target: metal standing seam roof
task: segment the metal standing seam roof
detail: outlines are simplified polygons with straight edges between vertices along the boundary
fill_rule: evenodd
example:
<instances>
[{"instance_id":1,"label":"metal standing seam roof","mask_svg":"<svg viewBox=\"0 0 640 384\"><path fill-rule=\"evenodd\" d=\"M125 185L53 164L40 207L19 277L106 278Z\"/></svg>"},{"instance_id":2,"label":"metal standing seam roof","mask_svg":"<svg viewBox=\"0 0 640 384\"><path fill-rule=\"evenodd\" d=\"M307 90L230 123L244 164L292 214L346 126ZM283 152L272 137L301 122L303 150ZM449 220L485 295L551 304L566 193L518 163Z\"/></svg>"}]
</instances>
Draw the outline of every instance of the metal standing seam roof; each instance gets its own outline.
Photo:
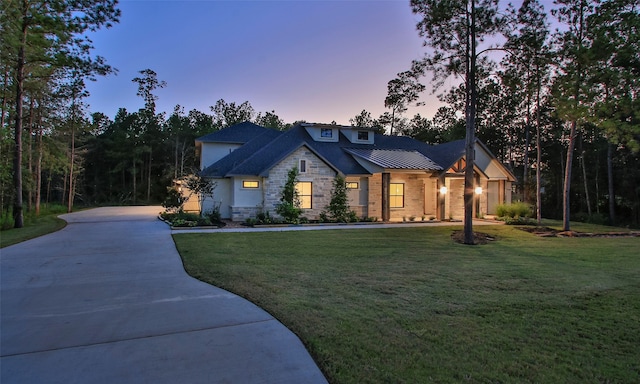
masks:
<instances>
[{"instance_id":1,"label":"metal standing seam roof","mask_svg":"<svg viewBox=\"0 0 640 384\"><path fill-rule=\"evenodd\" d=\"M436 171L444 169L432 160L415 150L393 149L377 149L355 148L345 148L346 151L365 160L384 168L391 169L427 170Z\"/></svg>"}]
</instances>

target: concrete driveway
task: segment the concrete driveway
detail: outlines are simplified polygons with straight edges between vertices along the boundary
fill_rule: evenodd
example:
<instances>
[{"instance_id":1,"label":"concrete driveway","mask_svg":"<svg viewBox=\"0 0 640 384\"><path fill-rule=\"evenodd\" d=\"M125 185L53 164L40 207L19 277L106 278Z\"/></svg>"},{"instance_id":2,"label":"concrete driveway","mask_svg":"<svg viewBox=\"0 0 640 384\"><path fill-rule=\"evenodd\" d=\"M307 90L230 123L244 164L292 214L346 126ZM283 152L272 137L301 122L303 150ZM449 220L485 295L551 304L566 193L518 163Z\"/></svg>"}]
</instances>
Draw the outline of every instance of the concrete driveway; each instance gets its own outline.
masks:
<instances>
[{"instance_id":1,"label":"concrete driveway","mask_svg":"<svg viewBox=\"0 0 640 384\"><path fill-rule=\"evenodd\" d=\"M242 298L189 277L184 270L167 225L155 219L161 207L117 207L95 209L61 216L70 224L61 231L0 250L0 335L0 382L7 383L326 383L325 379L297 337L269 314Z\"/></svg>"}]
</instances>

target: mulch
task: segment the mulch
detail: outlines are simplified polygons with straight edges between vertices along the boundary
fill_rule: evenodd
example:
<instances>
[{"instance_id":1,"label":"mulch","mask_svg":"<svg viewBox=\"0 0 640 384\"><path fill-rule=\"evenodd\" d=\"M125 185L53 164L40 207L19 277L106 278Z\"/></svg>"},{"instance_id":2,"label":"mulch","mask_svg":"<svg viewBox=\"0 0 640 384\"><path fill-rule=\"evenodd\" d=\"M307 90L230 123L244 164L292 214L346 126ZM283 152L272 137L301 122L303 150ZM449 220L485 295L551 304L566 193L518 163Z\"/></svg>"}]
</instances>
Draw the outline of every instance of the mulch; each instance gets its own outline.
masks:
<instances>
[{"instance_id":1,"label":"mulch","mask_svg":"<svg viewBox=\"0 0 640 384\"><path fill-rule=\"evenodd\" d=\"M615 232L593 233L570 231L564 231L546 227L535 226L529 227L524 226L522 227L516 227L517 229L534 234L541 237L602 237L606 238L619 237L640 237L640 232Z\"/></svg>"},{"instance_id":2,"label":"mulch","mask_svg":"<svg viewBox=\"0 0 640 384\"><path fill-rule=\"evenodd\" d=\"M474 232L474 245L483 245L496 240L496 237L485 233L479 232ZM456 242L461 244L465 244L464 239L464 230L455 230L451 236L452 240Z\"/></svg>"}]
</instances>

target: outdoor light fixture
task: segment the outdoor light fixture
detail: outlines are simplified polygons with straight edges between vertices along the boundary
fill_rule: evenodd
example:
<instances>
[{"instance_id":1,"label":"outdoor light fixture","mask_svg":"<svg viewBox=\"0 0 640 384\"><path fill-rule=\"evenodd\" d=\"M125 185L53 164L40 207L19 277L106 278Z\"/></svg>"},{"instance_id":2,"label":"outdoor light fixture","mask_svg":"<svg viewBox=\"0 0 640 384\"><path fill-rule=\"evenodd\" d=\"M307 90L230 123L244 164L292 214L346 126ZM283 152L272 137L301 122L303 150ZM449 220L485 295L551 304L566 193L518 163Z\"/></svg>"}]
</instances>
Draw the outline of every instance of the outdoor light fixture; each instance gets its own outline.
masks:
<instances>
[{"instance_id":1,"label":"outdoor light fixture","mask_svg":"<svg viewBox=\"0 0 640 384\"><path fill-rule=\"evenodd\" d=\"M447 193L447 188L446 186L442 186L441 188L440 186L440 194L444 194L443 195Z\"/></svg>"},{"instance_id":2,"label":"outdoor light fixture","mask_svg":"<svg viewBox=\"0 0 640 384\"><path fill-rule=\"evenodd\" d=\"M481 195L483 191L483 188L479 186L475 188L475 194L477 195Z\"/></svg>"}]
</instances>

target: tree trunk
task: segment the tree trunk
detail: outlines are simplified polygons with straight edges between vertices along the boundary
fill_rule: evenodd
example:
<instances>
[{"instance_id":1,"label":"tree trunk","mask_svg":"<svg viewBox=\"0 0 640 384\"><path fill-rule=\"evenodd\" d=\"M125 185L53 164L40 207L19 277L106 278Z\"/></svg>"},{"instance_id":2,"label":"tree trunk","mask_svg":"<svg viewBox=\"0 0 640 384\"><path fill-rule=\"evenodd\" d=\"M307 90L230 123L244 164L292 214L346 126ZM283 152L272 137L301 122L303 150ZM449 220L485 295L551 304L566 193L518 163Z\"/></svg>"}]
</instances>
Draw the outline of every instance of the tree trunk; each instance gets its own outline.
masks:
<instances>
[{"instance_id":1,"label":"tree trunk","mask_svg":"<svg viewBox=\"0 0 640 384\"><path fill-rule=\"evenodd\" d=\"M41 191L42 177L42 172L43 146L43 136L42 121L42 117L43 116L39 115L38 124L38 128L36 134L36 138L37 150L38 154L35 166L36 167L35 172L36 181L35 184L35 213L38 217L40 213Z\"/></svg>"},{"instance_id":2,"label":"tree trunk","mask_svg":"<svg viewBox=\"0 0 640 384\"><path fill-rule=\"evenodd\" d=\"M466 109L466 129L465 152L466 165L465 170L464 205L464 243L469 245L474 244L473 223L474 176L475 150L474 152L475 140L475 135L476 93L476 52L475 9L475 0L471 0L469 38L467 48L466 92L467 96Z\"/></svg>"},{"instance_id":3,"label":"tree trunk","mask_svg":"<svg viewBox=\"0 0 640 384\"><path fill-rule=\"evenodd\" d=\"M569 145L567 151L564 179L563 196L563 231L570 231L570 193L571 179L572 167L573 153L575 148L575 144L577 127L577 121L573 120L571 124L569 139Z\"/></svg>"},{"instance_id":4,"label":"tree trunk","mask_svg":"<svg viewBox=\"0 0 640 384\"><path fill-rule=\"evenodd\" d=\"M148 169L147 184L147 196L146 200L148 204L150 201L151 183L152 163L152 151L150 148L149 157Z\"/></svg>"},{"instance_id":5,"label":"tree trunk","mask_svg":"<svg viewBox=\"0 0 640 384\"><path fill-rule=\"evenodd\" d=\"M135 206L136 203L136 196L137 192L136 187L136 166L135 157L133 160L133 178L132 176L133 182L133 192L132 201Z\"/></svg>"},{"instance_id":6,"label":"tree trunk","mask_svg":"<svg viewBox=\"0 0 640 384\"><path fill-rule=\"evenodd\" d=\"M536 64L537 83L536 98L536 209L537 213L536 214L537 223L540 227L542 218L541 211L541 173L540 169L541 163L541 149L540 120L541 96L540 98L541 89L539 68Z\"/></svg>"},{"instance_id":7,"label":"tree trunk","mask_svg":"<svg viewBox=\"0 0 640 384\"><path fill-rule=\"evenodd\" d=\"M16 68L16 97L15 140L14 158L13 167L13 177L15 193L13 208L14 228L21 228L24 226L23 205L22 164L22 144L23 104L25 69L25 51L28 27L27 20L27 3L23 2L23 7L21 38L17 57Z\"/></svg>"},{"instance_id":8,"label":"tree trunk","mask_svg":"<svg viewBox=\"0 0 640 384\"><path fill-rule=\"evenodd\" d=\"M585 161L585 153L584 149L583 149L580 156L580 160L582 171L583 181L585 192L585 197L587 208L587 212L590 219L592 215L592 213L590 201L590 197L588 188L588 184L586 168Z\"/></svg>"},{"instance_id":9,"label":"tree trunk","mask_svg":"<svg viewBox=\"0 0 640 384\"><path fill-rule=\"evenodd\" d=\"M30 178L32 178L35 185L35 173L33 167L33 141L34 119L34 100L31 96L29 106L29 120L28 124L29 130L28 146L27 161L27 168ZM33 185L27 190L27 212L31 212L33 208Z\"/></svg>"},{"instance_id":10,"label":"tree trunk","mask_svg":"<svg viewBox=\"0 0 640 384\"><path fill-rule=\"evenodd\" d=\"M75 150L75 118L72 118L71 135L70 161L69 170L69 191L67 208L67 212L71 213L73 208L74 192L74 172Z\"/></svg>"},{"instance_id":11,"label":"tree trunk","mask_svg":"<svg viewBox=\"0 0 640 384\"><path fill-rule=\"evenodd\" d=\"M616 225L615 204L614 184L613 163L613 144L608 142L607 153L607 171L608 177L609 211L609 220L611 225Z\"/></svg>"}]
</instances>

